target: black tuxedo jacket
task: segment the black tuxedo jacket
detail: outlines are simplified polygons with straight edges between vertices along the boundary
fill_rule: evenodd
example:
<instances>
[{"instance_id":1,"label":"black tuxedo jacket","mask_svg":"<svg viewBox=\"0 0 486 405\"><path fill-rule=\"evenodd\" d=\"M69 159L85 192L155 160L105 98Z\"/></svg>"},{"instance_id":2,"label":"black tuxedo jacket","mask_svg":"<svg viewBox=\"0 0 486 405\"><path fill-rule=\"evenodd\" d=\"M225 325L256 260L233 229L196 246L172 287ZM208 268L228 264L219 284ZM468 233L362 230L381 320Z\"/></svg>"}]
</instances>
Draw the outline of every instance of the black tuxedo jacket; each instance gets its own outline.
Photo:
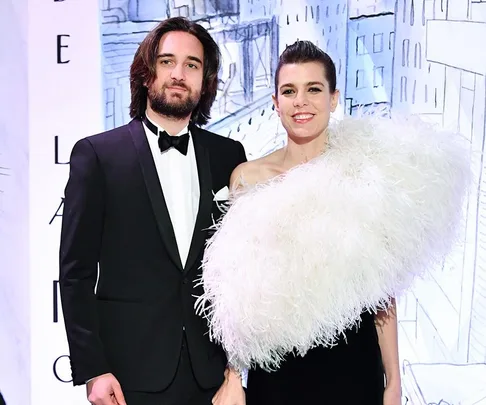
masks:
<instances>
[{"instance_id":1,"label":"black tuxedo jacket","mask_svg":"<svg viewBox=\"0 0 486 405\"><path fill-rule=\"evenodd\" d=\"M222 348L209 341L206 320L194 314L195 297L202 293L201 287L195 287L195 281L200 275L200 267L209 227L221 214L213 199L216 192L229 184L230 174L236 166L246 160L244 149L239 142L213 134L192 125L190 127L195 149L200 188L200 204L186 266L182 266L170 218L153 159L141 121L136 119L125 126L80 140L74 146L70 161L70 175L65 191L60 250L60 287L65 325L69 344L73 383L79 385L98 375L109 372L113 373L124 389L150 392L164 390L176 373L184 331L196 379L203 388L215 387L222 383L226 359Z\"/></svg>"}]
</instances>

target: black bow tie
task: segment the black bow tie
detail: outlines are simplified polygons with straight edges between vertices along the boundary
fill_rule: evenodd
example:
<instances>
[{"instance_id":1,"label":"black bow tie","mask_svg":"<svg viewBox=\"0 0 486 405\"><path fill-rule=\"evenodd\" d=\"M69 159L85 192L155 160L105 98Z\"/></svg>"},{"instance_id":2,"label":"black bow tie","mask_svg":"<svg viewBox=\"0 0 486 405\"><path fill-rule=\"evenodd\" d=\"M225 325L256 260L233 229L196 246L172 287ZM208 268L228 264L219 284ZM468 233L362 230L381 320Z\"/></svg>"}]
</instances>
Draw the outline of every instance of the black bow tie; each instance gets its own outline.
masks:
<instances>
[{"instance_id":1,"label":"black bow tie","mask_svg":"<svg viewBox=\"0 0 486 405\"><path fill-rule=\"evenodd\" d=\"M179 151L182 155L187 155L189 140L189 134L187 133L180 136L171 136L166 132L164 131L159 133L158 145L162 153L163 152L173 147Z\"/></svg>"},{"instance_id":2,"label":"black bow tie","mask_svg":"<svg viewBox=\"0 0 486 405\"><path fill-rule=\"evenodd\" d=\"M158 143L161 153L173 147L179 151L182 155L187 155L189 140L189 133L184 134L180 136L173 136L169 135L166 131L159 131L156 125L151 122L144 116L144 123L154 134L158 135Z\"/></svg>"}]
</instances>

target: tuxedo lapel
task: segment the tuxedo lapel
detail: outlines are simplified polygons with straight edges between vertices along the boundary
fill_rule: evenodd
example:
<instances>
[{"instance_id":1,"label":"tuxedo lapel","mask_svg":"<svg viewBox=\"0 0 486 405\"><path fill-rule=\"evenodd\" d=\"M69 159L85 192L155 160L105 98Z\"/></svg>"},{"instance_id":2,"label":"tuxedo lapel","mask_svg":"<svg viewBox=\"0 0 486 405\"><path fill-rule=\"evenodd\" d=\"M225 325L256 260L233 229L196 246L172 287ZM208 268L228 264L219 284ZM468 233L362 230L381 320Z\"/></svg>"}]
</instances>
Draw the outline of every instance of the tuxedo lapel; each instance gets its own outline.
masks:
<instances>
[{"instance_id":1,"label":"tuxedo lapel","mask_svg":"<svg viewBox=\"0 0 486 405\"><path fill-rule=\"evenodd\" d=\"M182 272L183 268L178 249L175 235L159 178L158 177L153 157L145 133L143 126L140 120L134 119L128 124L128 128L138 155L138 159L157 223L162 239L167 248L170 258Z\"/></svg>"},{"instance_id":2,"label":"tuxedo lapel","mask_svg":"<svg viewBox=\"0 0 486 405\"><path fill-rule=\"evenodd\" d=\"M208 149L204 141L205 134L200 131L196 126L191 125L190 130L194 145L198 172L200 191L200 201L190 248L184 271L191 269L199 255L200 251L204 246L206 239L206 230L211 224L211 209L213 197L212 192L212 180Z\"/></svg>"}]
</instances>

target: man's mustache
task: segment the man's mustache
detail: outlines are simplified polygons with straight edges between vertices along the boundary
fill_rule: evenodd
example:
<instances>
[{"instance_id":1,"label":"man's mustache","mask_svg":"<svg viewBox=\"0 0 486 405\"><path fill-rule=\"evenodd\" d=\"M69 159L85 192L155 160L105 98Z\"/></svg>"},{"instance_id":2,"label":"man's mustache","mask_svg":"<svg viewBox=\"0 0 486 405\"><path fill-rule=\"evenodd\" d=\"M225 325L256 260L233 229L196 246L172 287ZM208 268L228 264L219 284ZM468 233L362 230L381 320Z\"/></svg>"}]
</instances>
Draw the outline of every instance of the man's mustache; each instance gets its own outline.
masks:
<instances>
[{"instance_id":1,"label":"man's mustache","mask_svg":"<svg viewBox=\"0 0 486 405\"><path fill-rule=\"evenodd\" d=\"M174 81L169 84L165 84L164 87L164 89L168 87L176 86L177 87L184 88L184 89L189 91L190 90L188 86L186 86L184 82L180 81Z\"/></svg>"}]
</instances>

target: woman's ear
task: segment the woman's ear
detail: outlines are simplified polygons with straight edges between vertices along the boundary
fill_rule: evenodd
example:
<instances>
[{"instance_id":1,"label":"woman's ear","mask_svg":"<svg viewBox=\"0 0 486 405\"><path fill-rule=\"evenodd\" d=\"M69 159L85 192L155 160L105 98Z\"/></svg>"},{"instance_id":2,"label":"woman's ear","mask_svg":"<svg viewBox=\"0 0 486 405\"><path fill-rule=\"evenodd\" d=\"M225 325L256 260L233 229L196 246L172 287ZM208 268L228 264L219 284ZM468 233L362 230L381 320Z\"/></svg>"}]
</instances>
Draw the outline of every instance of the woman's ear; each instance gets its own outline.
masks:
<instances>
[{"instance_id":1,"label":"woman's ear","mask_svg":"<svg viewBox=\"0 0 486 405\"><path fill-rule=\"evenodd\" d=\"M336 109L339 102L339 98L340 94L339 90L335 90L335 91L331 96L331 112L335 112Z\"/></svg>"},{"instance_id":2,"label":"woman's ear","mask_svg":"<svg viewBox=\"0 0 486 405\"><path fill-rule=\"evenodd\" d=\"M274 95L272 95L272 99L275 109L275 110L277 113L280 118L280 116L279 105L277 97Z\"/></svg>"}]
</instances>

